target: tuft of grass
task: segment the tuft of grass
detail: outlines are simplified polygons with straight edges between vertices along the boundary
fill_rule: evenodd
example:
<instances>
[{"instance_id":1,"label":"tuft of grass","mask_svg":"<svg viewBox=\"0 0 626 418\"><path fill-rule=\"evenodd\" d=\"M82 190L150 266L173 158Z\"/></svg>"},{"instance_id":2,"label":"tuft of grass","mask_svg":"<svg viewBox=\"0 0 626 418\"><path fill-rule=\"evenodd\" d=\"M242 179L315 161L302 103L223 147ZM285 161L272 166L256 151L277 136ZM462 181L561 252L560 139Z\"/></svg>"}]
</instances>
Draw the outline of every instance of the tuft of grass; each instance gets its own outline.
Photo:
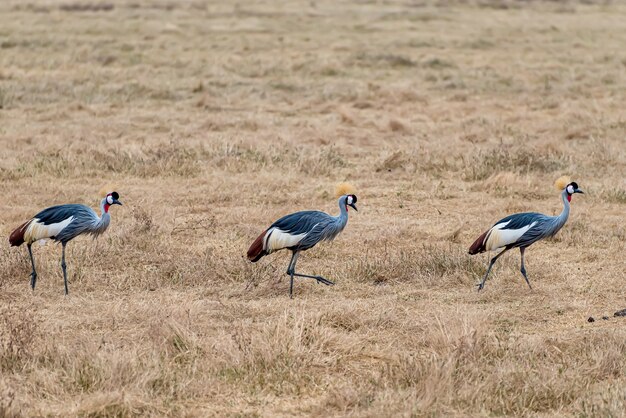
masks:
<instances>
[{"instance_id":1,"label":"tuft of grass","mask_svg":"<svg viewBox=\"0 0 626 418\"><path fill-rule=\"evenodd\" d=\"M622 189L610 189L612 190L605 191L603 194L603 198L605 201L609 203L613 203L626 204L626 190Z\"/></svg>"},{"instance_id":2,"label":"tuft of grass","mask_svg":"<svg viewBox=\"0 0 626 418\"><path fill-rule=\"evenodd\" d=\"M0 417L5 418L16 418L20 417L17 406L15 400L16 397L15 392L4 380L0 379Z\"/></svg>"},{"instance_id":3,"label":"tuft of grass","mask_svg":"<svg viewBox=\"0 0 626 418\"><path fill-rule=\"evenodd\" d=\"M483 271L484 267L477 258L470 257L465 248L458 245L439 246L429 245L423 245L418 248L409 250L395 251L385 248L383 253L374 255L367 252L356 260L348 264L349 270L345 275L352 277L358 277L360 281L377 284L410 282L417 286L429 288L446 286L456 283L468 283L468 279L477 276Z\"/></svg>"},{"instance_id":4,"label":"tuft of grass","mask_svg":"<svg viewBox=\"0 0 626 418\"><path fill-rule=\"evenodd\" d=\"M500 146L489 150L479 150L468 158L464 158L464 166L462 172L463 178L468 181L478 181L485 180L495 173L504 172L511 172L525 175L532 174L553 173L564 169L569 162L566 156L557 152L551 151L547 152L524 148L515 148L504 146Z\"/></svg>"},{"instance_id":5,"label":"tuft of grass","mask_svg":"<svg viewBox=\"0 0 626 418\"><path fill-rule=\"evenodd\" d=\"M495 47L495 43L487 39L482 38L478 38L476 39L471 41L467 41L461 45L465 48L477 50L486 50L491 49Z\"/></svg>"},{"instance_id":6,"label":"tuft of grass","mask_svg":"<svg viewBox=\"0 0 626 418\"><path fill-rule=\"evenodd\" d=\"M321 68L318 72L319 75L323 77L335 77L343 75L343 71L339 68L338 68L331 66L328 66Z\"/></svg>"},{"instance_id":7,"label":"tuft of grass","mask_svg":"<svg viewBox=\"0 0 626 418\"><path fill-rule=\"evenodd\" d=\"M0 85L0 110L9 108L11 105L12 99L11 94L6 90L8 89L2 88Z\"/></svg>"},{"instance_id":8,"label":"tuft of grass","mask_svg":"<svg viewBox=\"0 0 626 418\"><path fill-rule=\"evenodd\" d=\"M400 151L396 151L388 156L375 168L376 172L386 171L390 172L399 168L403 168L407 162L407 157L405 153Z\"/></svg>"},{"instance_id":9,"label":"tuft of grass","mask_svg":"<svg viewBox=\"0 0 626 418\"><path fill-rule=\"evenodd\" d=\"M437 57L433 57L425 60L420 63L422 67L436 70L457 68L457 65L455 63L449 60Z\"/></svg>"},{"instance_id":10,"label":"tuft of grass","mask_svg":"<svg viewBox=\"0 0 626 418\"><path fill-rule=\"evenodd\" d=\"M319 317L302 314L293 314L285 312L278 321L261 325L258 329L246 330L235 323L232 331L228 358L229 365L218 370L218 376L222 379L236 383L249 393L261 392L277 396L285 395L294 396L308 391L320 385L322 378L305 372L312 367L324 367L324 361L315 360L316 354L321 358L326 357L324 353L333 348L333 340L329 332L319 325Z\"/></svg>"},{"instance_id":11,"label":"tuft of grass","mask_svg":"<svg viewBox=\"0 0 626 418\"><path fill-rule=\"evenodd\" d=\"M345 167L346 163L338 149L332 146L322 147L315 150L303 150L297 146L260 148L229 144L208 148L201 146L186 146L171 142L146 148L136 152L128 152L116 149L81 151L54 149L42 151L18 161L15 168L0 168L0 178L9 179L17 179L48 175L59 177L69 177L85 172L97 173L108 172L137 176L141 178L170 177L192 178L201 174L209 164L231 171L239 172L251 168L262 168L291 167L306 174L314 174L329 175L337 169Z\"/></svg>"},{"instance_id":12,"label":"tuft of grass","mask_svg":"<svg viewBox=\"0 0 626 418\"><path fill-rule=\"evenodd\" d=\"M296 85L283 82L280 81L270 82L270 87L276 90L288 92L293 93L297 92L300 88Z\"/></svg>"},{"instance_id":13,"label":"tuft of grass","mask_svg":"<svg viewBox=\"0 0 626 418\"><path fill-rule=\"evenodd\" d=\"M407 123L398 119L390 119L389 122L389 129L394 132L406 133L410 131L410 129L407 124Z\"/></svg>"},{"instance_id":14,"label":"tuft of grass","mask_svg":"<svg viewBox=\"0 0 626 418\"><path fill-rule=\"evenodd\" d=\"M23 368L29 360L33 357L35 346L35 340L38 331L35 319L30 316L31 312L24 312L11 304L0 307L0 369L4 373L17 371Z\"/></svg>"},{"instance_id":15,"label":"tuft of grass","mask_svg":"<svg viewBox=\"0 0 626 418\"><path fill-rule=\"evenodd\" d=\"M356 56L356 61L361 65L366 65L376 67L380 67L382 66L394 68L407 68L414 67L417 65L415 61L405 56L394 54L380 54L374 55L364 54L360 54Z\"/></svg>"},{"instance_id":16,"label":"tuft of grass","mask_svg":"<svg viewBox=\"0 0 626 418\"><path fill-rule=\"evenodd\" d=\"M116 391L116 392L104 394L97 394L90 397L80 405L76 413L77 416L83 418L126 418L154 413L155 411L148 407L146 402L136 401L132 396Z\"/></svg>"},{"instance_id":17,"label":"tuft of grass","mask_svg":"<svg viewBox=\"0 0 626 418\"><path fill-rule=\"evenodd\" d=\"M93 12L110 11L114 9L114 4L106 2L83 2L79 3L67 3L59 5L59 10L67 12Z\"/></svg>"}]
</instances>

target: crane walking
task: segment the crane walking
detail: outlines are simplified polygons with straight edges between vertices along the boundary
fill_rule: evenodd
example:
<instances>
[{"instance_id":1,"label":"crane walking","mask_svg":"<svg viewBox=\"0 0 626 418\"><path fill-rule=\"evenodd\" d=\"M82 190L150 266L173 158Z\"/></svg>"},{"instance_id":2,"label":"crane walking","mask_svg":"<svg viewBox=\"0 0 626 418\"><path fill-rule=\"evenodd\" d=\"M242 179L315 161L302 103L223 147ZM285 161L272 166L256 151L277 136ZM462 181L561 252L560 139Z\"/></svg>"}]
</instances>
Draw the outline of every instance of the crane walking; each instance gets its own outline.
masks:
<instances>
[{"instance_id":1,"label":"crane walking","mask_svg":"<svg viewBox=\"0 0 626 418\"><path fill-rule=\"evenodd\" d=\"M560 191L563 204L563 210L559 216L549 216L534 212L513 214L502 219L481 235L476 240L469 249L469 254L473 255L487 251L495 250L505 247L502 251L492 258L485 275L478 285L478 291L483 289L487 278L494 264L501 255L513 248L519 248L521 256L521 272L527 284L531 288L524 264L524 254L527 247L540 240L555 235L564 225L568 218L570 210L570 203L573 193L583 193L575 182L571 182L567 177L561 177L555 183L556 188Z\"/></svg>"},{"instance_id":2,"label":"crane walking","mask_svg":"<svg viewBox=\"0 0 626 418\"><path fill-rule=\"evenodd\" d=\"M292 256L287 271L290 278L290 297L293 297L293 285L294 277L310 278L326 285L334 285L334 283L321 276L308 275L296 273L296 263L300 252L311 248L321 241L334 239L346 226L348 219L348 207L352 207L356 211L357 196L351 193L349 185L343 184L338 186L337 191L340 214L335 217L319 211L303 211L284 216L275 222L254 240L247 253L249 261L256 262L264 256L283 249L288 249L292 251Z\"/></svg>"},{"instance_id":3,"label":"crane walking","mask_svg":"<svg viewBox=\"0 0 626 418\"><path fill-rule=\"evenodd\" d=\"M19 246L26 242L32 266L31 281L31 289L35 289L37 274L32 249L32 243L39 240L49 238L62 244L62 258L61 265L64 278L65 294L68 295L68 288L65 258L65 249L68 242L82 234L90 234L96 237L105 231L109 225L111 218L108 212L112 205L121 205L118 192L110 192L103 198L100 205L101 211L101 217L90 207L80 204L67 204L50 207L40 212L31 219L18 227L9 237L9 241L12 246Z\"/></svg>"}]
</instances>

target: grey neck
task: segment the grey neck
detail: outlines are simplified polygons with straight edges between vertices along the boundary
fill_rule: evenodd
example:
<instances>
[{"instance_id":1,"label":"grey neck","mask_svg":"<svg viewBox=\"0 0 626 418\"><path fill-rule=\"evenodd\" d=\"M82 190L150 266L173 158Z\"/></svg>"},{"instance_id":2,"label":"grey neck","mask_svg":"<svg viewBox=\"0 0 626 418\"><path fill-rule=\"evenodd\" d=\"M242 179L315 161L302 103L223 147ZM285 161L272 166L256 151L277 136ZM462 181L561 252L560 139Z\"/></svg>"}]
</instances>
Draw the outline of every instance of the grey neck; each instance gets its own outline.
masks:
<instances>
[{"instance_id":1,"label":"grey neck","mask_svg":"<svg viewBox=\"0 0 626 418\"><path fill-rule=\"evenodd\" d=\"M346 205L346 196L341 196L338 200L338 202L340 210L340 214L336 217L335 218L342 228L347 224L348 218L348 211Z\"/></svg>"},{"instance_id":2,"label":"grey neck","mask_svg":"<svg viewBox=\"0 0 626 418\"><path fill-rule=\"evenodd\" d=\"M558 228L562 227L566 222L568 218L570 210L570 203L568 200L568 195L567 190L563 190L562 194L561 195L563 203L563 208L561 214L556 217L556 223L558 226Z\"/></svg>"},{"instance_id":3,"label":"grey neck","mask_svg":"<svg viewBox=\"0 0 626 418\"><path fill-rule=\"evenodd\" d=\"M567 220L570 210L570 203L568 199L568 195L567 190L563 190L562 194L561 195L563 203L563 209L559 217L564 219Z\"/></svg>"},{"instance_id":4,"label":"grey neck","mask_svg":"<svg viewBox=\"0 0 626 418\"><path fill-rule=\"evenodd\" d=\"M101 211L101 216L95 222L93 226L93 234L98 235L102 234L108 227L111 219L110 214L105 211L106 198L101 201L100 207Z\"/></svg>"}]
</instances>

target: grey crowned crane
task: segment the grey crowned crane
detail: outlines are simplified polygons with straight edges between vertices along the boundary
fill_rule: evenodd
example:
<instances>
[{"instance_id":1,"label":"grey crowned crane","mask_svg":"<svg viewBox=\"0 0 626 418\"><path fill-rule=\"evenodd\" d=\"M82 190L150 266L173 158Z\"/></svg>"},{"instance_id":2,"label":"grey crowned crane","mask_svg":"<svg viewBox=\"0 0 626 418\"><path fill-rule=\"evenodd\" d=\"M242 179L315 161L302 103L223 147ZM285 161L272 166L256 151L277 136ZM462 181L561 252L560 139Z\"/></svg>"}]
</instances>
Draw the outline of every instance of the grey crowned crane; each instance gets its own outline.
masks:
<instances>
[{"instance_id":1,"label":"grey crowned crane","mask_svg":"<svg viewBox=\"0 0 626 418\"><path fill-rule=\"evenodd\" d=\"M512 248L519 248L521 256L521 272L527 284L531 288L524 264L524 256L526 248L538 241L556 234L565 224L569 215L572 195L583 192L575 182L571 182L567 177L561 177L555 183L556 188L561 192L563 207L561 214L557 216L549 216L534 212L513 214L504 218L497 222L488 230L479 236L469 249L469 254L473 255L501 248L505 248L492 258L485 275L478 285L478 291L482 290L492 267L499 257Z\"/></svg>"},{"instance_id":2,"label":"grey crowned crane","mask_svg":"<svg viewBox=\"0 0 626 418\"><path fill-rule=\"evenodd\" d=\"M348 206L356 210L357 196L351 193L351 186L342 184L337 187L338 202L340 213L337 217L318 211L303 211L290 214L279 219L257 237L248 250L247 256L250 261L256 262L266 255L284 249L292 250L292 256L286 274L290 276L290 297L293 297L293 285L294 277L310 278L326 285L334 285L334 283L321 276L308 275L296 273L296 263L300 252L311 248L321 241L329 241L334 239L346 226L348 219Z\"/></svg>"},{"instance_id":3,"label":"grey crowned crane","mask_svg":"<svg viewBox=\"0 0 626 418\"><path fill-rule=\"evenodd\" d=\"M68 295L68 288L65 258L65 249L68 242L82 234L90 234L96 237L104 232L109 225L111 219L108 209L113 205L121 205L118 192L110 192L100 202L101 216L99 217L93 209L87 206L79 204L66 204L47 208L42 211L13 231L9 238L10 245L18 246L26 242L32 266L31 281L31 289L35 289L37 274L31 245L36 241L49 238L62 244L62 258L61 265L64 278L65 294Z\"/></svg>"}]
</instances>

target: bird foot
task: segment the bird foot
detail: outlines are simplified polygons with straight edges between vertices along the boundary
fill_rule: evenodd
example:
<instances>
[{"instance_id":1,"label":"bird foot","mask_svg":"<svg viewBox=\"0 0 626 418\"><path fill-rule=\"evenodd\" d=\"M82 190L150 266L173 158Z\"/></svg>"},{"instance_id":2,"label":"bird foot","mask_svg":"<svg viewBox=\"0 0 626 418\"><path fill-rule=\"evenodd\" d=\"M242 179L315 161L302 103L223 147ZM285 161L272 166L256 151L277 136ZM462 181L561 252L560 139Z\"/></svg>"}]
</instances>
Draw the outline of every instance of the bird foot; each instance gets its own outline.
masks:
<instances>
[{"instance_id":1,"label":"bird foot","mask_svg":"<svg viewBox=\"0 0 626 418\"><path fill-rule=\"evenodd\" d=\"M480 283L476 286L478 287L478 292L480 292L484 287L484 283Z\"/></svg>"},{"instance_id":2,"label":"bird foot","mask_svg":"<svg viewBox=\"0 0 626 418\"><path fill-rule=\"evenodd\" d=\"M330 286L335 284L335 283L324 278L320 276L316 276L318 277L315 277L318 283L321 283Z\"/></svg>"}]
</instances>

